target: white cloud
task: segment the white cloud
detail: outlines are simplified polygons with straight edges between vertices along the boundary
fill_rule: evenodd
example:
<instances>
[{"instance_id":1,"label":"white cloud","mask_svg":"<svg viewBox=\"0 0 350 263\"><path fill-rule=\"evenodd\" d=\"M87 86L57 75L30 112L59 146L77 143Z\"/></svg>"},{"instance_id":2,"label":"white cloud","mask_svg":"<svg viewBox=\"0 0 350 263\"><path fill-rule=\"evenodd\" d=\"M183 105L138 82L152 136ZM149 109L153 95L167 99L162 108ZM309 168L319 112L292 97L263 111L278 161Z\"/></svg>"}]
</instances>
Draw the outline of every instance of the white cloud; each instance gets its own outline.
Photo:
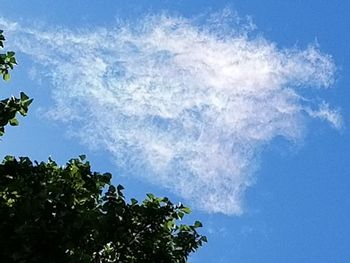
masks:
<instances>
[{"instance_id":1,"label":"white cloud","mask_svg":"<svg viewBox=\"0 0 350 263\"><path fill-rule=\"evenodd\" d=\"M323 118L338 128L341 124L340 115L322 102L318 104L311 98L302 96L300 90L328 87L333 83L334 66L331 58L321 53L317 47L311 46L303 50L295 49L280 49L273 43L261 37L248 37L246 25L227 26L227 9L222 21L217 14L200 26L194 21L182 18L159 16L150 16L133 23L119 23L113 28L104 28L76 31L27 27L0 19L0 24L6 31L13 48L29 55L38 63L43 65L42 71L51 76L53 86L52 95L57 104L50 111L51 118L71 123L82 142L90 146L109 151L114 157L118 165L191 201L196 207L209 212L220 212L226 214L242 214L242 200L245 190L253 183L261 148L279 135L294 142L303 135L305 118Z\"/></svg>"}]
</instances>

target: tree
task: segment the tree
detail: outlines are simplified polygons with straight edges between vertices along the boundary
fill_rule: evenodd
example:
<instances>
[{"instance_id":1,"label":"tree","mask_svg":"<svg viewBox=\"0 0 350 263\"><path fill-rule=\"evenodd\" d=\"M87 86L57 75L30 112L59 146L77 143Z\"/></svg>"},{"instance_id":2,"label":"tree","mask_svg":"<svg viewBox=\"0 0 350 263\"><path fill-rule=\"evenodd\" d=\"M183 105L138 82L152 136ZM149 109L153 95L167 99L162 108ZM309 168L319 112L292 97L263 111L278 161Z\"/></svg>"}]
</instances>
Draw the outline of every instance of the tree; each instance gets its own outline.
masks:
<instances>
[{"instance_id":1,"label":"tree","mask_svg":"<svg viewBox=\"0 0 350 263\"><path fill-rule=\"evenodd\" d=\"M203 225L198 220L192 225L176 224L177 220L181 220L185 214L191 213L189 209L181 204L175 205L166 198L158 198L149 193L143 202L139 203L133 198L129 203L124 198L122 185L114 186L110 182L112 176L108 173L102 174L91 171L89 162L84 161L84 156L69 161L65 167L60 167L51 159L46 163L33 163L27 158L16 158L8 156L0 166L0 238L0 258L5 262L123 262L127 263L136 262L179 263L186 262L188 256L198 248L206 241L206 237L202 236L195 230ZM103 195L104 188L108 187Z\"/></svg>"},{"instance_id":2,"label":"tree","mask_svg":"<svg viewBox=\"0 0 350 263\"><path fill-rule=\"evenodd\" d=\"M27 113L29 105L34 101L28 97L24 92L20 92L20 99L13 96L9 98L4 99L0 101L0 137L4 134L5 130L4 128L8 123L12 126L17 126L19 123L16 117L17 111L24 117ZM5 53L0 53L0 74L5 81L10 80L10 75L9 71L13 69L16 64L17 64L15 56L15 52L9 51ZM5 38L1 29L0 31L0 48L4 48L4 44Z\"/></svg>"},{"instance_id":3,"label":"tree","mask_svg":"<svg viewBox=\"0 0 350 263\"><path fill-rule=\"evenodd\" d=\"M198 221L191 225L177 223L186 215L190 213L190 209L181 204L175 205L167 198L158 198L151 194L141 203L134 199L129 202L125 199L122 185L115 186L111 184L111 174L92 172L89 164L83 155L78 158L70 160L64 167L58 166L51 158L46 162L33 162L27 157L17 158L8 155L0 165L0 262L15 263L67 262L122 263L184 263L190 254L198 249L206 241L206 237L199 234L196 230L203 225ZM13 97L0 101L0 136L4 134L4 125L19 125L16 116L17 112L24 116L32 100L22 92L19 100ZM10 80L9 71L16 63L14 52L0 53L0 72L5 80ZM3 47L4 38L0 30L0 47Z\"/></svg>"}]
</instances>

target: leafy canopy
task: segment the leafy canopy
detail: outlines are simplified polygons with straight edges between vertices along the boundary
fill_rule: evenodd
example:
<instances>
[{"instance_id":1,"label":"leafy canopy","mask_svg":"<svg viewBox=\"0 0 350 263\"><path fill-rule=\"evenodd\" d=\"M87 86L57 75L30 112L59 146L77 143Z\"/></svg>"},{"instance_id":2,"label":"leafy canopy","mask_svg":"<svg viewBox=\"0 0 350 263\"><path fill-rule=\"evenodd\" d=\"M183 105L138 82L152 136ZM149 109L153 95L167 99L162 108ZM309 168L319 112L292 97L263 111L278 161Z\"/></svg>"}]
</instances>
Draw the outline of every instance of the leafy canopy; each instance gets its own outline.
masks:
<instances>
[{"instance_id":1,"label":"leafy canopy","mask_svg":"<svg viewBox=\"0 0 350 263\"><path fill-rule=\"evenodd\" d=\"M60 167L50 158L48 162L34 163L27 158L16 159L8 155L0 166L0 237L0 257L3 262L108 262L185 263L189 255L206 242L206 237L200 235L196 230L203 225L197 220L193 225L177 224L190 209L180 204L175 206L168 198L157 198L151 194L141 203L134 199L129 202L125 199L122 185L114 186L110 183L111 174L107 173L103 174L91 171L89 162L84 161L85 156L70 160L65 167Z\"/></svg>"}]
</instances>

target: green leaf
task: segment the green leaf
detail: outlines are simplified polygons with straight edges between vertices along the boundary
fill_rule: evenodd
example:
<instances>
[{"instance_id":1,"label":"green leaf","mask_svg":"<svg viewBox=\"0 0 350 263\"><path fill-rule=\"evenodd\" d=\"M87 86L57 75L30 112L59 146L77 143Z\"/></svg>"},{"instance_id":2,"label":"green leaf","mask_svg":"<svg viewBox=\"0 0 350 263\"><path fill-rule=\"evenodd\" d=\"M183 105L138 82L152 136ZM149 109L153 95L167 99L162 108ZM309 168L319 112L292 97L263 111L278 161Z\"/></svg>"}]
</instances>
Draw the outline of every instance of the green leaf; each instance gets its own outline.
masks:
<instances>
[{"instance_id":1,"label":"green leaf","mask_svg":"<svg viewBox=\"0 0 350 263\"><path fill-rule=\"evenodd\" d=\"M166 226L168 230L172 230L174 226L174 221L168 221L166 224Z\"/></svg>"},{"instance_id":2,"label":"green leaf","mask_svg":"<svg viewBox=\"0 0 350 263\"><path fill-rule=\"evenodd\" d=\"M148 193L145 195L149 198L148 199L152 200L156 198L155 197L153 194L149 193Z\"/></svg>"},{"instance_id":3,"label":"green leaf","mask_svg":"<svg viewBox=\"0 0 350 263\"><path fill-rule=\"evenodd\" d=\"M10 59L10 63L15 64L17 64L17 62L15 58L16 57L11 57ZM12 67L13 69L13 66Z\"/></svg>"},{"instance_id":4,"label":"green leaf","mask_svg":"<svg viewBox=\"0 0 350 263\"><path fill-rule=\"evenodd\" d=\"M208 242L207 239L207 237L205 236L203 236L199 239L204 242Z\"/></svg>"},{"instance_id":5,"label":"green leaf","mask_svg":"<svg viewBox=\"0 0 350 263\"><path fill-rule=\"evenodd\" d=\"M26 116L27 112L27 109L23 107L19 110L19 112L22 116Z\"/></svg>"},{"instance_id":6,"label":"green leaf","mask_svg":"<svg viewBox=\"0 0 350 263\"><path fill-rule=\"evenodd\" d=\"M29 98L24 92L20 92L20 99L23 101L30 99Z\"/></svg>"},{"instance_id":7,"label":"green leaf","mask_svg":"<svg viewBox=\"0 0 350 263\"><path fill-rule=\"evenodd\" d=\"M6 155L4 158L5 161L10 162L14 161L15 159L15 157L14 156Z\"/></svg>"},{"instance_id":8,"label":"green leaf","mask_svg":"<svg viewBox=\"0 0 350 263\"><path fill-rule=\"evenodd\" d=\"M182 212L178 212L178 218L181 219L184 217L184 213Z\"/></svg>"},{"instance_id":9,"label":"green leaf","mask_svg":"<svg viewBox=\"0 0 350 263\"><path fill-rule=\"evenodd\" d=\"M119 184L117 187L117 190L120 191L124 190L124 187L123 186Z\"/></svg>"},{"instance_id":10,"label":"green leaf","mask_svg":"<svg viewBox=\"0 0 350 263\"><path fill-rule=\"evenodd\" d=\"M15 118L13 118L9 120L9 124L12 126L18 126L19 125L19 121Z\"/></svg>"},{"instance_id":11,"label":"green leaf","mask_svg":"<svg viewBox=\"0 0 350 263\"><path fill-rule=\"evenodd\" d=\"M34 99L30 99L25 102L25 106L27 106L27 107L32 103Z\"/></svg>"},{"instance_id":12,"label":"green leaf","mask_svg":"<svg viewBox=\"0 0 350 263\"><path fill-rule=\"evenodd\" d=\"M132 198L131 199L131 203L132 205L136 205L138 202L136 199Z\"/></svg>"},{"instance_id":13,"label":"green leaf","mask_svg":"<svg viewBox=\"0 0 350 263\"><path fill-rule=\"evenodd\" d=\"M10 74L6 73L3 75L3 78L5 81L9 81L10 79Z\"/></svg>"},{"instance_id":14,"label":"green leaf","mask_svg":"<svg viewBox=\"0 0 350 263\"><path fill-rule=\"evenodd\" d=\"M179 229L181 230L179 231L189 231L192 229L187 225L180 225Z\"/></svg>"},{"instance_id":15,"label":"green leaf","mask_svg":"<svg viewBox=\"0 0 350 263\"><path fill-rule=\"evenodd\" d=\"M194 226L196 228L202 227L203 226L201 222L199 221L195 221Z\"/></svg>"},{"instance_id":16,"label":"green leaf","mask_svg":"<svg viewBox=\"0 0 350 263\"><path fill-rule=\"evenodd\" d=\"M182 207L181 210L183 212L186 214L187 214L191 213L191 209L187 207Z\"/></svg>"}]
</instances>

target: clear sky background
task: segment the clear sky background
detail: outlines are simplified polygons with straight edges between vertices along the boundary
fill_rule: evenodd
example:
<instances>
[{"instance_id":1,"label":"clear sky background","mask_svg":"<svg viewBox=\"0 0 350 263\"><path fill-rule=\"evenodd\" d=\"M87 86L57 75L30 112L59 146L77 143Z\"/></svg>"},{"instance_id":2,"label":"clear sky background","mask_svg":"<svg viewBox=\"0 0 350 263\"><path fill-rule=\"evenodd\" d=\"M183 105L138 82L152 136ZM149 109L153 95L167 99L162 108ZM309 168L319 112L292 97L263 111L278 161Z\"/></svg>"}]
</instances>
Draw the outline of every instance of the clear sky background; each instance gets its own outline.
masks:
<instances>
[{"instance_id":1,"label":"clear sky background","mask_svg":"<svg viewBox=\"0 0 350 263\"><path fill-rule=\"evenodd\" d=\"M192 0L154 1L87 1L83 0L61 1L0 0L0 26L8 40L7 47L17 52L18 65L9 84L1 84L3 97L23 90L35 99L28 117L21 118L19 128L9 128L1 142L0 153L46 160L49 155L63 165L68 159L86 153L94 170L114 173L113 181L125 185L127 197L143 198L149 192L183 202L194 208L190 220L200 219L204 225L203 232L210 242L191 257L190 262L253 263L257 262L300 263L345 263L350 261L350 184L349 135L350 35L350 1L279 1L275 0L227 1Z\"/></svg>"}]
</instances>

